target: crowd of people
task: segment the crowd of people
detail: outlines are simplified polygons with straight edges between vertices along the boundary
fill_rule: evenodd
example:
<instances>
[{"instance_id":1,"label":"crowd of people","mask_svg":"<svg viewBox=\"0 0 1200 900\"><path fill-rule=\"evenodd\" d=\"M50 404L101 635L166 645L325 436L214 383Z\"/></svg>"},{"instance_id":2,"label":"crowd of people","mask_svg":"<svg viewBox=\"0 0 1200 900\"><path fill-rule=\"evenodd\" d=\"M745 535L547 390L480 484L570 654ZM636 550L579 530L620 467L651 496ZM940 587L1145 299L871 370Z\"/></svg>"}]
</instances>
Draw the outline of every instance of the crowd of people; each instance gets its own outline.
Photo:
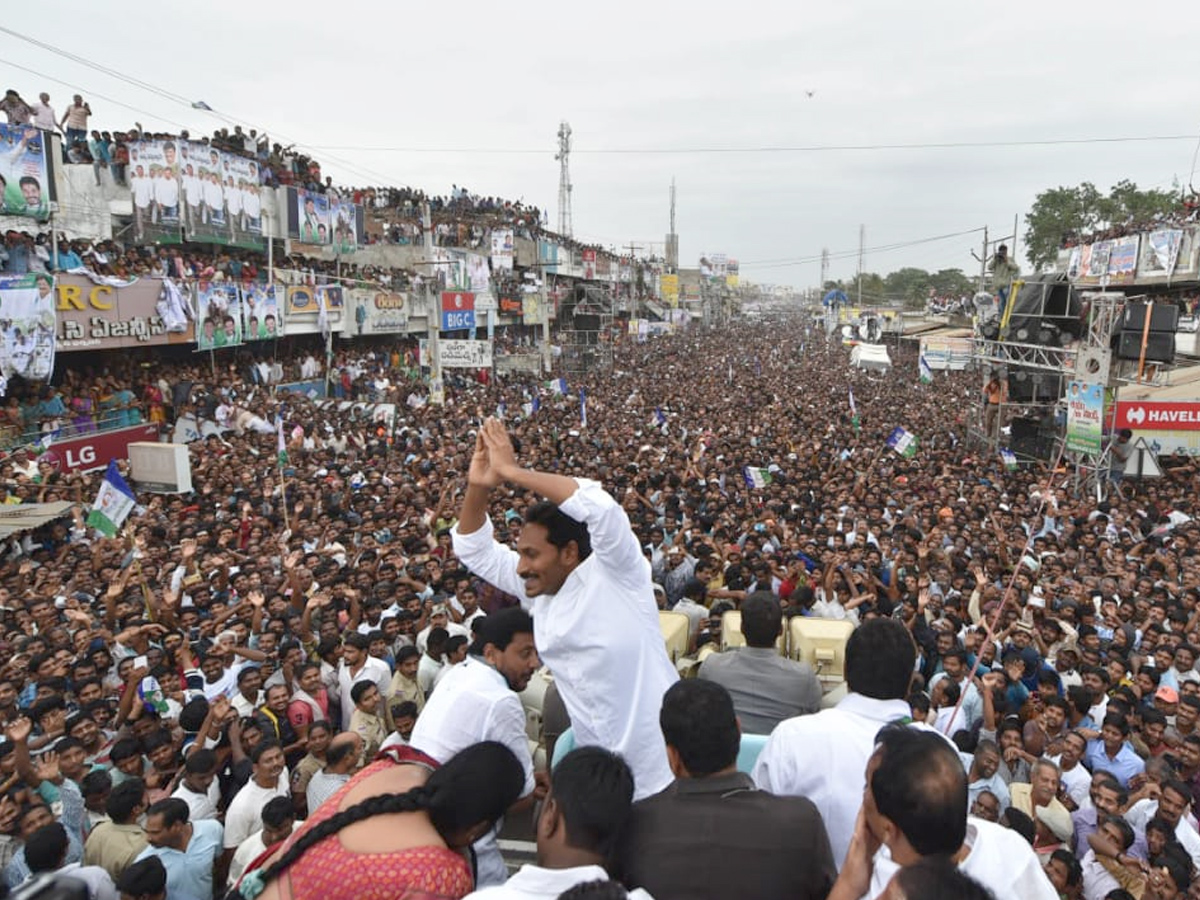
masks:
<instances>
[{"instance_id":1,"label":"crowd of people","mask_svg":"<svg viewBox=\"0 0 1200 900\"><path fill-rule=\"evenodd\" d=\"M911 351L893 354L909 378L850 371L844 348L796 320L617 343L614 368L553 393L531 376L451 380L441 406L402 353L375 353L358 368L374 399L395 404L391 424L301 396L271 397L245 368L162 362L142 376L164 395L164 418L211 412L227 429L190 445L191 495L142 494L124 529L110 538L87 526L85 510L4 542L0 572L1 861L9 888L52 871L87 883L89 896L208 900L236 884L240 898L388 896L705 896L898 897L951 896L1161 900L1196 895L1200 843L1191 802L1200 784L1200 571L1193 506L1200 469L1193 459L1164 460L1163 478L1130 484L1109 504L1069 494L1069 477L1033 467L1014 470L970 441L976 375L954 372L922 386ZM813 670L778 655L777 638L795 616L849 621L844 697L826 696ZM102 473L42 471L25 451L0 461L9 502L95 498ZM534 763L520 691L543 662L554 678L545 708L547 760L568 722L576 745L550 773ZM679 680L663 646L654 607L685 613L699 677ZM538 862L509 875L497 839L500 816L533 818ZM109 390L104 372L77 372L61 383L60 399ZM911 459L884 447L896 425L921 438ZM738 610L745 649L720 651L726 615ZM753 764L738 759L751 734L762 748Z\"/></svg>"}]
</instances>

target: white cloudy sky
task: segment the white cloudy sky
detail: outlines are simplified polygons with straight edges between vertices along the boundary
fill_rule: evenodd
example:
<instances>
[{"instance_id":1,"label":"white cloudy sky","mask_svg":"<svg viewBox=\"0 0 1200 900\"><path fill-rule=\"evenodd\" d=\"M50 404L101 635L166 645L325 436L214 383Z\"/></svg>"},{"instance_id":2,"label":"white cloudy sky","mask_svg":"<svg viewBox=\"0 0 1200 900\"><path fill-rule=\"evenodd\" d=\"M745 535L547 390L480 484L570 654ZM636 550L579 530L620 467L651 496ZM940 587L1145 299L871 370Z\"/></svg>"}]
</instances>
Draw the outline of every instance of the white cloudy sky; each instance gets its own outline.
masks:
<instances>
[{"instance_id":1,"label":"white cloudy sky","mask_svg":"<svg viewBox=\"0 0 1200 900\"><path fill-rule=\"evenodd\" d=\"M710 154L695 148L794 147L1200 135L1196 66L1200 16L1192 3L1012 2L997 5L948 0L805 3L544 2L412 4L371 0L278 3L134 4L84 14L80 2L7 3L0 25L182 96L205 101L226 117L311 148L341 183L399 183L445 194L452 184L539 204L556 220L555 131L563 118L574 128L574 224L577 237L610 245L659 244L667 230L668 185L676 177L682 263L694 265L702 250L741 258L743 277L804 287L818 282L819 264L799 260L858 247L858 224L865 224L868 248L991 226L992 234L1007 233L1041 188L1090 180L1104 188L1126 176L1145 188L1188 179L1196 144L1191 140L992 148ZM122 127L136 119L153 130L212 129L222 123L214 117L0 32L0 77L30 100L46 88L59 111L75 89L90 96L98 127ZM971 268L974 235L867 255L867 269L884 272L904 265ZM852 254L833 261L832 276L853 275ZM666 153L596 154L605 149L670 150Z\"/></svg>"}]
</instances>

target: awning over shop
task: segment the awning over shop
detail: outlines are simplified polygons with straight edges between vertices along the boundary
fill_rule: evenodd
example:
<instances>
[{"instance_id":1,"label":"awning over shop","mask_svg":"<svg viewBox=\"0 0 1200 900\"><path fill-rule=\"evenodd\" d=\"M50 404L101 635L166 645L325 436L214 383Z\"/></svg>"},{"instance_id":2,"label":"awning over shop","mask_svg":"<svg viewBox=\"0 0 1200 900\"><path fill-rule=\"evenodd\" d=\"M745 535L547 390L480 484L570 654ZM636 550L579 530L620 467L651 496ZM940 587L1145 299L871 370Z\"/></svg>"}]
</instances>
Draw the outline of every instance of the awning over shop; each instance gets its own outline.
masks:
<instances>
[{"instance_id":1,"label":"awning over shop","mask_svg":"<svg viewBox=\"0 0 1200 900\"><path fill-rule=\"evenodd\" d=\"M10 505L0 505L0 538L5 538L20 532L37 528L69 513L75 503L68 501L57 501L52 503L45 503Z\"/></svg>"}]
</instances>

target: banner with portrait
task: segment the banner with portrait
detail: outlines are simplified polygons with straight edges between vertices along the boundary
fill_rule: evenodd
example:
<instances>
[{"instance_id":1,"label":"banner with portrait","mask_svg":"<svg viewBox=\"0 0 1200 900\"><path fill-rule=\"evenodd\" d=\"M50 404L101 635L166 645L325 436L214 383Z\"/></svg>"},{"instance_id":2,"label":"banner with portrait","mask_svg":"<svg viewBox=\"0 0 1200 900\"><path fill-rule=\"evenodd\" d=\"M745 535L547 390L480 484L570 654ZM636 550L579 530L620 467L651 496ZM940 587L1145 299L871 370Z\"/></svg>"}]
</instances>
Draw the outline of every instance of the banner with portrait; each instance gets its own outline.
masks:
<instances>
[{"instance_id":1,"label":"banner with portrait","mask_svg":"<svg viewBox=\"0 0 1200 900\"><path fill-rule=\"evenodd\" d=\"M284 320L279 307L279 296L274 286L255 285L242 288L243 335L246 341L263 340L273 340L283 335L284 329Z\"/></svg>"},{"instance_id":2,"label":"banner with portrait","mask_svg":"<svg viewBox=\"0 0 1200 900\"><path fill-rule=\"evenodd\" d=\"M136 142L130 145L127 174L133 209L133 239L140 243L178 243L182 242L181 223L181 184L180 180L181 150L179 143L173 140Z\"/></svg>"},{"instance_id":3,"label":"banner with portrait","mask_svg":"<svg viewBox=\"0 0 1200 900\"><path fill-rule=\"evenodd\" d=\"M512 229L494 229L491 233L491 257L493 271L511 271L514 266L514 242Z\"/></svg>"},{"instance_id":4,"label":"banner with portrait","mask_svg":"<svg viewBox=\"0 0 1200 900\"><path fill-rule=\"evenodd\" d=\"M236 283L223 281L200 282L197 286L197 349L203 351L240 345L243 341L241 298L240 290Z\"/></svg>"},{"instance_id":5,"label":"banner with portrait","mask_svg":"<svg viewBox=\"0 0 1200 900\"><path fill-rule=\"evenodd\" d=\"M181 147L180 180L185 222L185 232L189 241L224 244L230 243L229 221L227 216L225 196L223 154L211 146L197 142L188 142Z\"/></svg>"},{"instance_id":6,"label":"banner with portrait","mask_svg":"<svg viewBox=\"0 0 1200 900\"><path fill-rule=\"evenodd\" d=\"M0 394L4 393L8 380L16 374L30 381L47 381L52 374L56 339L56 303L53 277L45 273L30 273L18 275L0 275L0 381Z\"/></svg>"},{"instance_id":7,"label":"banner with portrait","mask_svg":"<svg viewBox=\"0 0 1200 900\"><path fill-rule=\"evenodd\" d=\"M346 333L358 337L392 333L406 333L408 329L409 312L407 294L370 289L354 289L346 292L349 305L349 314L353 323L352 332L348 321Z\"/></svg>"},{"instance_id":8,"label":"banner with portrait","mask_svg":"<svg viewBox=\"0 0 1200 900\"><path fill-rule=\"evenodd\" d=\"M330 200L326 195L308 191L302 188L296 188L295 214L297 225L297 241L302 244L315 245L330 245L332 241L332 226Z\"/></svg>"},{"instance_id":9,"label":"banner with portrait","mask_svg":"<svg viewBox=\"0 0 1200 900\"><path fill-rule=\"evenodd\" d=\"M47 152L46 135L34 126L0 124L0 214L27 217L42 221L49 217L51 201L55 200L51 166Z\"/></svg>"},{"instance_id":10,"label":"banner with portrait","mask_svg":"<svg viewBox=\"0 0 1200 900\"><path fill-rule=\"evenodd\" d=\"M330 215L332 223L332 242L335 252L340 255L353 254L357 250L361 233L361 208L350 201L342 200L338 201L330 201Z\"/></svg>"},{"instance_id":11,"label":"banner with portrait","mask_svg":"<svg viewBox=\"0 0 1200 900\"><path fill-rule=\"evenodd\" d=\"M262 224L262 206L259 164L254 160L233 154L222 152L220 158L221 166L224 173L224 195L228 225L228 242L234 246L261 251L265 247Z\"/></svg>"}]
</instances>

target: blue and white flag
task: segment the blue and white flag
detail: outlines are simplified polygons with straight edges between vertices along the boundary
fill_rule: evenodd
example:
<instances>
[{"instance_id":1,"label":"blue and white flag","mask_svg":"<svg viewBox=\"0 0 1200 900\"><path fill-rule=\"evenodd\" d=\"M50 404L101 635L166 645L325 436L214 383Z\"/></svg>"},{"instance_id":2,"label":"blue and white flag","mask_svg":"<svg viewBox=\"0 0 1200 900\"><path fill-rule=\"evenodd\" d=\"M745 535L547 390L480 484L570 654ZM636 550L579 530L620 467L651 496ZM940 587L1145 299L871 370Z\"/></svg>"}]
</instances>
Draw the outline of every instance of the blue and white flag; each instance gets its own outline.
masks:
<instances>
[{"instance_id":1,"label":"blue and white flag","mask_svg":"<svg viewBox=\"0 0 1200 900\"><path fill-rule=\"evenodd\" d=\"M919 378L920 382L925 384L932 383L933 379L932 369L925 355L920 353L919 358Z\"/></svg>"},{"instance_id":2,"label":"blue and white flag","mask_svg":"<svg viewBox=\"0 0 1200 900\"><path fill-rule=\"evenodd\" d=\"M585 390L581 388L579 393L580 407L580 419L582 428L587 428L587 400Z\"/></svg>"},{"instance_id":3,"label":"blue and white flag","mask_svg":"<svg viewBox=\"0 0 1200 900\"><path fill-rule=\"evenodd\" d=\"M550 380L546 383L546 387L554 394L566 394L568 391L568 387L565 378L559 378Z\"/></svg>"},{"instance_id":4,"label":"blue and white flag","mask_svg":"<svg viewBox=\"0 0 1200 900\"><path fill-rule=\"evenodd\" d=\"M886 444L901 456L907 458L913 457L917 451L919 442L917 437L902 427L896 427L887 439Z\"/></svg>"},{"instance_id":5,"label":"blue and white flag","mask_svg":"<svg viewBox=\"0 0 1200 900\"><path fill-rule=\"evenodd\" d=\"M753 489L760 489L772 483L773 481L773 476L770 470L766 468L747 467L743 467L743 476L747 486Z\"/></svg>"},{"instance_id":6,"label":"blue and white flag","mask_svg":"<svg viewBox=\"0 0 1200 900\"><path fill-rule=\"evenodd\" d=\"M1006 469L1011 470L1017 469L1018 464L1016 455L1009 448L1001 448L999 452L1004 465Z\"/></svg>"},{"instance_id":7,"label":"blue and white flag","mask_svg":"<svg viewBox=\"0 0 1200 900\"><path fill-rule=\"evenodd\" d=\"M656 427L661 428L666 425L667 419L664 413L662 412L661 407L656 407L652 419L652 424Z\"/></svg>"},{"instance_id":8,"label":"blue and white flag","mask_svg":"<svg viewBox=\"0 0 1200 900\"><path fill-rule=\"evenodd\" d=\"M105 476L91 511L86 520L87 524L109 537L116 535L125 520L136 505L136 496L120 474L115 460L110 460Z\"/></svg>"},{"instance_id":9,"label":"blue and white flag","mask_svg":"<svg viewBox=\"0 0 1200 900\"><path fill-rule=\"evenodd\" d=\"M849 404L851 415L851 422L856 434L859 430L860 426L860 420L857 413L856 405L852 387L849 390Z\"/></svg>"}]
</instances>

